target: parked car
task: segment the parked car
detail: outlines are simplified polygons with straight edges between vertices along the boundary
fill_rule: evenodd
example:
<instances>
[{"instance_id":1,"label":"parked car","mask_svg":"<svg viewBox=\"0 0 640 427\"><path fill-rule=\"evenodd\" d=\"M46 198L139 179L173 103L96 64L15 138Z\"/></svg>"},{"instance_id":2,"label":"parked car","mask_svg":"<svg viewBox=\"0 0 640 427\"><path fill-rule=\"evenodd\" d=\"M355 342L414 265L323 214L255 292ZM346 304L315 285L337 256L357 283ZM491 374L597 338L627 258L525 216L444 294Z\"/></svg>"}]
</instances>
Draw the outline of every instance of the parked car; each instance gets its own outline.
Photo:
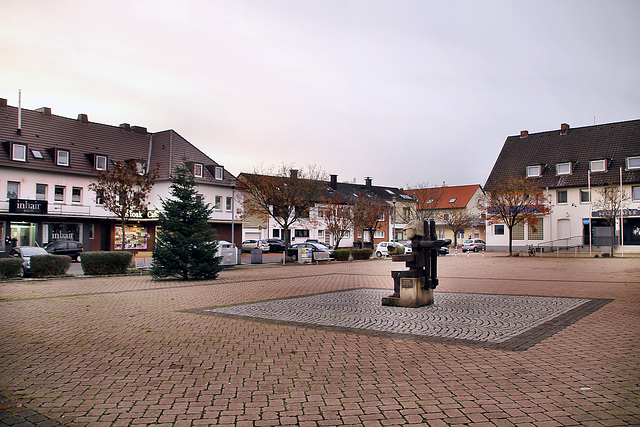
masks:
<instances>
[{"instance_id":1,"label":"parked car","mask_svg":"<svg viewBox=\"0 0 640 427\"><path fill-rule=\"evenodd\" d=\"M389 252L388 250L389 246L397 246L401 248L401 253L407 253L406 248L407 250L406 246L400 243L396 242L380 242L376 247L375 253L376 257L385 257L389 256Z\"/></svg>"},{"instance_id":2,"label":"parked car","mask_svg":"<svg viewBox=\"0 0 640 427\"><path fill-rule=\"evenodd\" d=\"M470 251L477 252L482 251L480 250L486 249L486 242L481 239L477 238L473 238L475 239L469 239L464 241L462 247L462 252Z\"/></svg>"},{"instance_id":3,"label":"parked car","mask_svg":"<svg viewBox=\"0 0 640 427\"><path fill-rule=\"evenodd\" d=\"M445 246L443 246L438 248L438 255L448 255L449 253L449 248Z\"/></svg>"},{"instance_id":4,"label":"parked car","mask_svg":"<svg viewBox=\"0 0 640 427\"><path fill-rule=\"evenodd\" d=\"M249 239L242 242L242 251L246 252L250 252L252 250L257 248L262 250L263 251L269 251L270 247L270 246L265 240Z\"/></svg>"},{"instance_id":5,"label":"parked car","mask_svg":"<svg viewBox=\"0 0 640 427\"><path fill-rule=\"evenodd\" d=\"M285 249L285 244L283 240L277 239L266 239L266 241L269 246L269 252L283 252Z\"/></svg>"},{"instance_id":6,"label":"parked car","mask_svg":"<svg viewBox=\"0 0 640 427\"><path fill-rule=\"evenodd\" d=\"M23 262L22 276L30 274L30 257L36 255L47 255L49 254L44 248L40 247L23 246L21 247L16 247L11 250L9 256L14 257L20 258Z\"/></svg>"},{"instance_id":7,"label":"parked car","mask_svg":"<svg viewBox=\"0 0 640 427\"><path fill-rule=\"evenodd\" d=\"M320 243L308 242L303 243L297 243L290 246L286 254L295 261L299 260L298 259L298 248L310 248L312 251L312 253L319 252L327 252L330 254L333 252L328 248Z\"/></svg>"},{"instance_id":8,"label":"parked car","mask_svg":"<svg viewBox=\"0 0 640 427\"><path fill-rule=\"evenodd\" d=\"M66 255L71 257L75 261L80 261L83 250L83 246L80 242L76 241L66 240L57 240L49 243L44 248L48 253L56 255Z\"/></svg>"}]
</instances>

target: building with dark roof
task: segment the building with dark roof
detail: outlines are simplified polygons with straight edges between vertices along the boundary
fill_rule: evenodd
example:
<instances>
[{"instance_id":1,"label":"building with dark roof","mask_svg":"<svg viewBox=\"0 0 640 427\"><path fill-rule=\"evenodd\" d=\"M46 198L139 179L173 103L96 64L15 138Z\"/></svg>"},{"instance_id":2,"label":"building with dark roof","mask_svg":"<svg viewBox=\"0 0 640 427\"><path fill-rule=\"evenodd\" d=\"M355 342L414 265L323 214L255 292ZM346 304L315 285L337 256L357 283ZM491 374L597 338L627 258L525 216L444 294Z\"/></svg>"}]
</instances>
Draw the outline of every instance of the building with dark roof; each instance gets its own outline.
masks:
<instances>
[{"instance_id":1,"label":"building with dark roof","mask_svg":"<svg viewBox=\"0 0 640 427\"><path fill-rule=\"evenodd\" d=\"M75 119L54 115L49 107L32 110L9 106L6 99L0 99L0 218L0 254L9 252L13 246L43 245L55 239L68 239L81 241L86 251L120 249L124 243L125 248L134 252L152 250L155 233L155 215L160 207L160 197L169 197L170 174L183 160L193 172L199 191L207 202L215 206L210 222L222 240L237 241L242 237L242 227L235 204L236 179L231 173L173 130L150 132L144 127L124 123L117 126L91 122L86 114L81 114ZM113 226L118 219L96 202L96 194L88 188L99 170L107 169L116 162L141 159L158 168L158 177L150 195L149 210L132 219L123 240L120 229Z\"/></svg>"},{"instance_id":2,"label":"building with dark roof","mask_svg":"<svg viewBox=\"0 0 640 427\"><path fill-rule=\"evenodd\" d=\"M580 250L604 250L603 246L609 246L611 240L610 227L604 218L604 209L598 209L601 188L612 185L620 187L625 195L623 199L622 222L616 222L615 231L620 244L619 234L623 237L619 250L640 251L640 119L621 122L574 128L565 123L555 130L530 134L526 130L517 135L507 138L486 183L486 191L510 178L522 178L534 181L538 187L543 188L550 200L552 212L540 221L536 231L522 225L514 230L514 248L525 249L529 244L558 248L565 244L569 246L580 246ZM487 230L487 242L490 249L503 250L508 244L508 236L504 225L496 223Z\"/></svg>"}]
</instances>

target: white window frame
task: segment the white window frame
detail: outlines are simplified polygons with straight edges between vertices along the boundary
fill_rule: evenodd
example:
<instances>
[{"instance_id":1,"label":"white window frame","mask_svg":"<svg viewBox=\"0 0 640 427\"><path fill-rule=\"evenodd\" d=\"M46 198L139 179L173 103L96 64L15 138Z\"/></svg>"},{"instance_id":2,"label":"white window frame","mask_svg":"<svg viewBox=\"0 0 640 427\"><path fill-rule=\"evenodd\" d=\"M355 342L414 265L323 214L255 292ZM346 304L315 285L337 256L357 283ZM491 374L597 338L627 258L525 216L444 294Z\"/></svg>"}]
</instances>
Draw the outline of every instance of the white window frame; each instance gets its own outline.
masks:
<instances>
[{"instance_id":1,"label":"white window frame","mask_svg":"<svg viewBox=\"0 0 640 427\"><path fill-rule=\"evenodd\" d=\"M55 185L54 190L54 202L59 203L64 203L65 200L66 186L59 185ZM62 189L62 195L61 199L58 199L58 189Z\"/></svg>"},{"instance_id":2,"label":"white window frame","mask_svg":"<svg viewBox=\"0 0 640 427\"><path fill-rule=\"evenodd\" d=\"M601 159L597 160L594 160L590 161L590 171L593 172L607 172L607 160L605 159ZM598 163L599 165L601 162L602 166L601 167L597 167Z\"/></svg>"},{"instance_id":3,"label":"white window frame","mask_svg":"<svg viewBox=\"0 0 640 427\"><path fill-rule=\"evenodd\" d=\"M374 238L383 239L386 237L386 234L384 230L376 230L374 234Z\"/></svg>"},{"instance_id":4,"label":"white window frame","mask_svg":"<svg viewBox=\"0 0 640 427\"><path fill-rule=\"evenodd\" d=\"M60 166L69 166L70 164L70 152L66 150L57 150L56 153L56 164Z\"/></svg>"},{"instance_id":5,"label":"white window frame","mask_svg":"<svg viewBox=\"0 0 640 427\"><path fill-rule=\"evenodd\" d=\"M505 235L505 225L503 224L495 224L494 227L494 235ZM501 228L501 232L499 234L498 231L497 231L499 227Z\"/></svg>"},{"instance_id":6,"label":"white window frame","mask_svg":"<svg viewBox=\"0 0 640 427\"><path fill-rule=\"evenodd\" d=\"M640 169L640 156L630 156L632 157L627 157L626 162L626 169L629 170L636 169Z\"/></svg>"},{"instance_id":7,"label":"white window frame","mask_svg":"<svg viewBox=\"0 0 640 427\"><path fill-rule=\"evenodd\" d=\"M46 201L48 197L48 185L46 184L40 183L36 183L36 200L41 200ZM39 187L44 189L44 193L39 193L38 190Z\"/></svg>"},{"instance_id":8,"label":"white window frame","mask_svg":"<svg viewBox=\"0 0 640 427\"><path fill-rule=\"evenodd\" d=\"M216 195L214 198L214 209L218 211L222 210L221 209L222 196Z\"/></svg>"},{"instance_id":9,"label":"white window frame","mask_svg":"<svg viewBox=\"0 0 640 427\"><path fill-rule=\"evenodd\" d=\"M72 187L72 203L77 204L81 204L82 202L82 187ZM76 190L79 190L78 198L76 201L75 197L75 194Z\"/></svg>"},{"instance_id":10,"label":"white window frame","mask_svg":"<svg viewBox=\"0 0 640 427\"><path fill-rule=\"evenodd\" d=\"M203 165L201 164L196 163L195 165L194 163L194 177L201 178L203 177Z\"/></svg>"},{"instance_id":11,"label":"white window frame","mask_svg":"<svg viewBox=\"0 0 640 427\"><path fill-rule=\"evenodd\" d=\"M568 175L572 174L572 163L570 162L566 162L564 163L560 163L556 164L556 175ZM567 168L565 170L561 170L565 168Z\"/></svg>"},{"instance_id":12,"label":"white window frame","mask_svg":"<svg viewBox=\"0 0 640 427\"><path fill-rule=\"evenodd\" d=\"M223 180L224 173L223 172L223 168L221 167L215 167L215 179L218 180Z\"/></svg>"},{"instance_id":13,"label":"white window frame","mask_svg":"<svg viewBox=\"0 0 640 427\"><path fill-rule=\"evenodd\" d=\"M632 192L631 190L632 196L632 201L635 202L640 202L640 186L632 186ZM636 197L633 196L638 196Z\"/></svg>"},{"instance_id":14,"label":"white window frame","mask_svg":"<svg viewBox=\"0 0 640 427\"><path fill-rule=\"evenodd\" d=\"M12 160L17 161L26 162L27 160L27 145L24 144L14 143L12 145ZM17 146L21 148L21 156L18 156L16 150Z\"/></svg>"},{"instance_id":15,"label":"white window frame","mask_svg":"<svg viewBox=\"0 0 640 427\"><path fill-rule=\"evenodd\" d=\"M107 170L107 163L108 159L107 156L100 155L96 155L95 160L95 168L96 170L100 170L102 171Z\"/></svg>"},{"instance_id":16,"label":"white window frame","mask_svg":"<svg viewBox=\"0 0 640 427\"><path fill-rule=\"evenodd\" d=\"M526 167L526 174L527 178L536 177L540 177L541 175L542 170L541 165L530 165Z\"/></svg>"},{"instance_id":17,"label":"white window frame","mask_svg":"<svg viewBox=\"0 0 640 427\"><path fill-rule=\"evenodd\" d=\"M228 211L232 211L233 207L233 198L228 196L227 195L225 202L225 210Z\"/></svg>"},{"instance_id":18,"label":"white window frame","mask_svg":"<svg viewBox=\"0 0 640 427\"><path fill-rule=\"evenodd\" d=\"M451 198L448 203L454 203L457 199L458 198Z\"/></svg>"}]
</instances>

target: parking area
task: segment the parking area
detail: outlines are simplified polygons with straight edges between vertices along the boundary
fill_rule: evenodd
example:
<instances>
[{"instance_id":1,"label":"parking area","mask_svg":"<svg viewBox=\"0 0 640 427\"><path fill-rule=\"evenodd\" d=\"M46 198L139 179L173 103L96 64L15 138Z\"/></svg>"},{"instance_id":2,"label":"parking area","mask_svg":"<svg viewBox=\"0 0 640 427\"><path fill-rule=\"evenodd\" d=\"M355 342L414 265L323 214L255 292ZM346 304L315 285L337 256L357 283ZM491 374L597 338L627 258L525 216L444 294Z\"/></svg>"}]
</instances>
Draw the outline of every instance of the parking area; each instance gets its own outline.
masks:
<instances>
[{"instance_id":1,"label":"parking area","mask_svg":"<svg viewBox=\"0 0 640 427\"><path fill-rule=\"evenodd\" d=\"M375 301L394 285L389 271L403 267L386 259L318 265L278 265L245 266L222 272L217 281L153 281L147 275L110 278L86 277L41 281L0 282L0 393L5 399L0 414L0 424L21 413L64 425L498 425L640 425L640 258L509 258L501 254L439 257L440 286L436 290L434 306L422 309L396 308L383 313Z\"/></svg>"}]
</instances>

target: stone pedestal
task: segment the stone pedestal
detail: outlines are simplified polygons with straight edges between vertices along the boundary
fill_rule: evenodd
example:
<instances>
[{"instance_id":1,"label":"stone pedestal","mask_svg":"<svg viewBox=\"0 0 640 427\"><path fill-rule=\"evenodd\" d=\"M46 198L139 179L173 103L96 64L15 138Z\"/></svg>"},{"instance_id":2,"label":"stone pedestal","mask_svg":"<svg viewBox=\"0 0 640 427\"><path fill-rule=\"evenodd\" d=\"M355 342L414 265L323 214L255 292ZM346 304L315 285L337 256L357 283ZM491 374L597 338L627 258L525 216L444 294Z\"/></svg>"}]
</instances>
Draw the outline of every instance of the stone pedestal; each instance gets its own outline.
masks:
<instances>
[{"instance_id":1,"label":"stone pedestal","mask_svg":"<svg viewBox=\"0 0 640 427\"><path fill-rule=\"evenodd\" d=\"M382 298L382 305L389 306L411 307L412 308L428 305L432 305L434 301L433 289L424 289L425 281L423 277L416 278L408 277L402 277L398 279L400 283L399 298L394 295Z\"/></svg>"}]
</instances>

